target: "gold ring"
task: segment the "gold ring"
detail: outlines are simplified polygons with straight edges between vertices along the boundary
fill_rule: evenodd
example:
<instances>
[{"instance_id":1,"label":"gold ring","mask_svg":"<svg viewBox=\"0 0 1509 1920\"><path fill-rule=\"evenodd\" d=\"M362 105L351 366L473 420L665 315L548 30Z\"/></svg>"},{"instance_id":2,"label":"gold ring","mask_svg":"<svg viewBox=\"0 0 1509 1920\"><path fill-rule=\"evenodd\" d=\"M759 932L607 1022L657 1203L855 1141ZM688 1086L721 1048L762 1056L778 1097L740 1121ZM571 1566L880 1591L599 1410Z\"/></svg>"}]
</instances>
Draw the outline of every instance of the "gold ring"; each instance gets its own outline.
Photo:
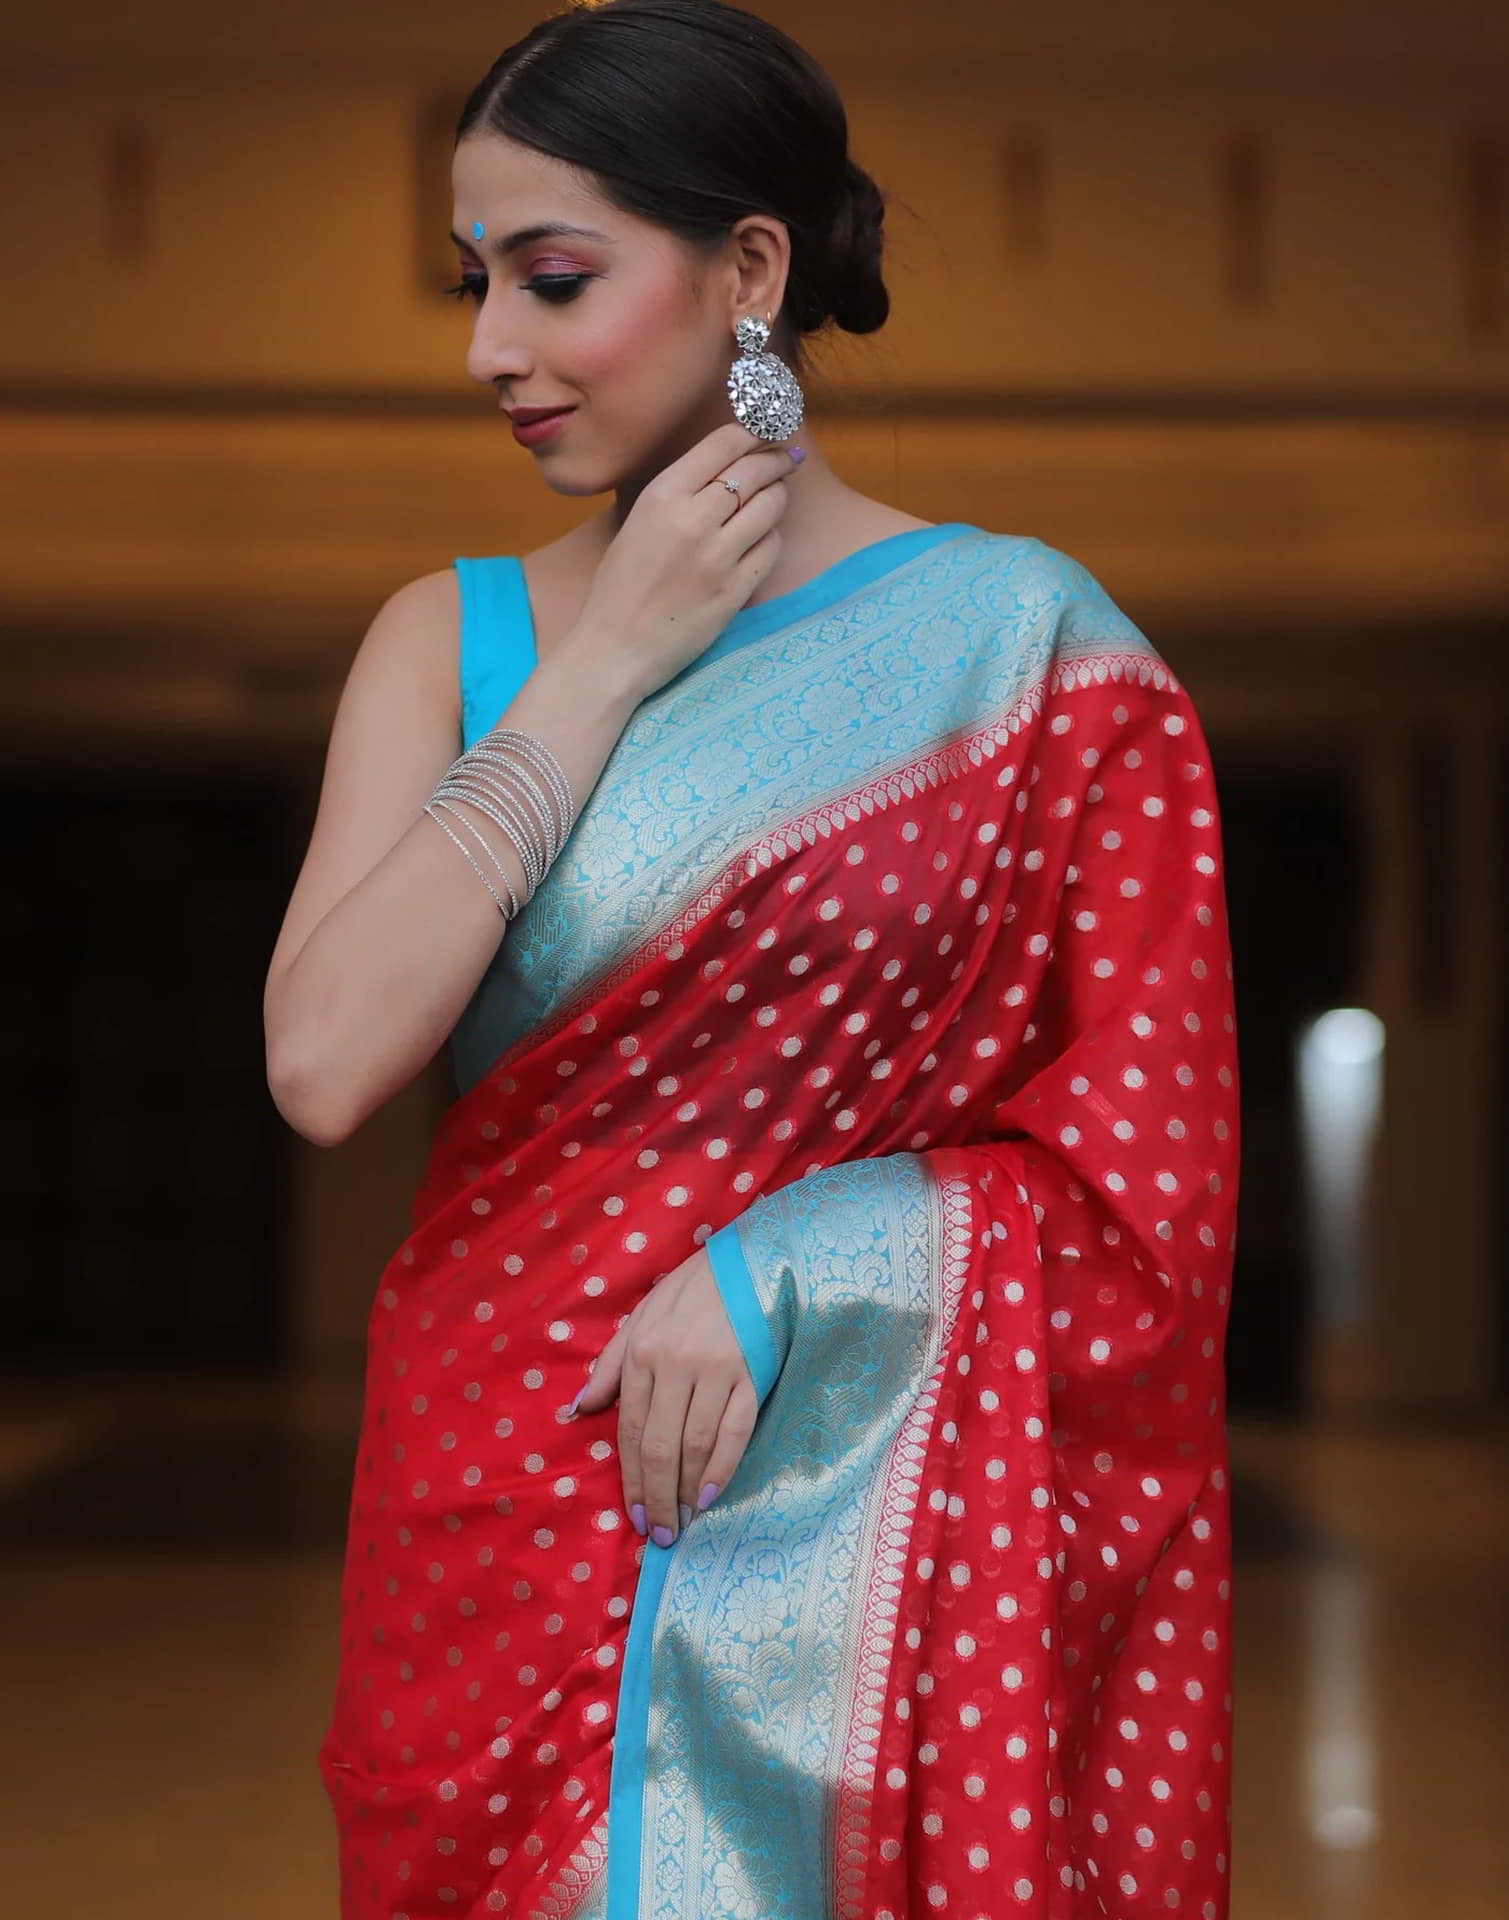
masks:
<instances>
[{"instance_id":1,"label":"gold ring","mask_svg":"<svg viewBox=\"0 0 1509 1920\"><path fill-rule=\"evenodd\" d=\"M719 476L721 483L734 495L742 506L742 496L735 483L734 483L725 476Z\"/></svg>"}]
</instances>

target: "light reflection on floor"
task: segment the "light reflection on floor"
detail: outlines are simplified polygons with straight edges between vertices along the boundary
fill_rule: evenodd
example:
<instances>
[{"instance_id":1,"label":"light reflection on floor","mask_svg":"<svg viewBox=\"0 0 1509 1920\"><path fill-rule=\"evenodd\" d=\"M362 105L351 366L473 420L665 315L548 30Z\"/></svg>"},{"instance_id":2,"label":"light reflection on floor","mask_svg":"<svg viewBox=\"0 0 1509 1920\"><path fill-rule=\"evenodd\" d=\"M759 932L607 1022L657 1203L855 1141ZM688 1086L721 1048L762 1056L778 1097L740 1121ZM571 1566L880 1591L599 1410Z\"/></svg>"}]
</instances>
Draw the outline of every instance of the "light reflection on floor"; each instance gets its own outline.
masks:
<instances>
[{"instance_id":1,"label":"light reflection on floor","mask_svg":"<svg viewBox=\"0 0 1509 1920\"><path fill-rule=\"evenodd\" d=\"M1311 1433L1233 1426L1234 1478L1281 1498L1321 1550L1298 1556L1243 1554L1236 1579L1235 1919L1488 1920L1503 1914L1508 1873L1509 1661L1509 1437L1500 1421L1489 1433Z\"/></svg>"},{"instance_id":2,"label":"light reflection on floor","mask_svg":"<svg viewBox=\"0 0 1509 1920\"><path fill-rule=\"evenodd\" d=\"M0 1855L6 1862L4 1911L18 1920L332 1920L337 1910L331 1827L312 1759L327 1712L335 1656L338 1560L357 1411L348 1393L207 1384L187 1390L149 1383L128 1390L0 1388L0 1680L7 1737L0 1745ZM1232 1434L1237 1527L1234 1920L1497 1920L1509 1879L1504 1782L1509 1779L1509 1428L1467 1434L1316 1432L1234 1420Z\"/></svg>"}]
</instances>

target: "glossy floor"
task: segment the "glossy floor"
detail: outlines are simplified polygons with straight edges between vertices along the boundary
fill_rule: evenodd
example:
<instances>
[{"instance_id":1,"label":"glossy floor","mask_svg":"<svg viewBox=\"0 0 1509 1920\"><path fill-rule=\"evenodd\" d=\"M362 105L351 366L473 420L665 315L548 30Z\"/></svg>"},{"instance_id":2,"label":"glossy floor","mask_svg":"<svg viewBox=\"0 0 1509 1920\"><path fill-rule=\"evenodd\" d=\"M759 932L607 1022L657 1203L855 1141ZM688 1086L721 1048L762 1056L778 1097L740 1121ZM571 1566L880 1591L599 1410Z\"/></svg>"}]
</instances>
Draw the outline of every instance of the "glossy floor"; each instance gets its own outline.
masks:
<instances>
[{"instance_id":1,"label":"glossy floor","mask_svg":"<svg viewBox=\"0 0 1509 1920\"><path fill-rule=\"evenodd\" d=\"M0 1855L5 1861L4 1912L18 1920L335 1920L332 1833L312 1757L327 1713L335 1647L338 1559L356 1413L349 1395L216 1384L184 1389L149 1383L126 1389L4 1390L0 1423L0 1684L6 1736L0 1747ZM1231 1428L1238 1551L1233 1920L1498 1920L1509 1880L1505 1782L1509 1780L1509 1436L1502 1424L1474 1433L1309 1431L1238 1421Z\"/></svg>"}]
</instances>

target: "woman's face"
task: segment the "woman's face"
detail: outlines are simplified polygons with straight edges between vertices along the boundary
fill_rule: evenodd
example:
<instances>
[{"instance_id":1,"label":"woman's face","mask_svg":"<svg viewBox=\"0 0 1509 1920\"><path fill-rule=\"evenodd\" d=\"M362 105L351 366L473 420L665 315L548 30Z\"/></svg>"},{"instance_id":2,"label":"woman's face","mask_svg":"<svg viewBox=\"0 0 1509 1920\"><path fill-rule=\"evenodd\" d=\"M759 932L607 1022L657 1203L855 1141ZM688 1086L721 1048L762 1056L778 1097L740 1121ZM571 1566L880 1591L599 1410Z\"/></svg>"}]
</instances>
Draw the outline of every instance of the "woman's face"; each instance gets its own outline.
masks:
<instances>
[{"instance_id":1,"label":"woman's face","mask_svg":"<svg viewBox=\"0 0 1509 1920\"><path fill-rule=\"evenodd\" d=\"M575 408L559 431L524 457L538 461L547 484L564 495L589 495L643 482L732 415L726 392L727 372L736 351L731 322L743 286L737 245L705 262L663 228L612 207L566 164L497 135L480 133L459 143L453 162L454 224L463 281L478 308L466 365L473 378L496 388L502 408ZM516 238L548 224L577 230Z\"/></svg>"}]
</instances>

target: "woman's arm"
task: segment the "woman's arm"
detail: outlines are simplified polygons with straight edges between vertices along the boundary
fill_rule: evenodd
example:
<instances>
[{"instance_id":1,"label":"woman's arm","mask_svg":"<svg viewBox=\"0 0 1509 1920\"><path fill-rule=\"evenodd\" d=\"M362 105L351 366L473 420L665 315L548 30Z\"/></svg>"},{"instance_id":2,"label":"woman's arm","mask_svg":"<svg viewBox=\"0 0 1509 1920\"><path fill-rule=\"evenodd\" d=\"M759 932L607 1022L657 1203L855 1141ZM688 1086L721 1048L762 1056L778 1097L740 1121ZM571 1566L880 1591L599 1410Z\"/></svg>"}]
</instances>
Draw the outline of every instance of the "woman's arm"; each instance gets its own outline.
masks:
<instances>
[{"instance_id":1,"label":"woman's arm","mask_svg":"<svg viewBox=\"0 0 1509 1920\"><path fill-rule=\"evenodd\" d=\"M356 656L336 715L315 829L270 966L264 1003L269 1084L280 1111L299 1132L322 1145L342 1141L434 1057L495 955L506 925L479 874L424 806L459 753L459 587L448 569L404 586L380 609ZM579 811L636 706L702 653L776 562L791 459L734 422L705 436L645 487L598 568L582 612L497 720L534 736L555 754ZM499 828L474 808L467 810L524 895L525 871ZM718 479L729 480L743 502L730 516Z\"/></svg>"},{"instance_id":2,"label":"woman's arm","mask_svg":"<svg viewBox=\"0 0 1509 1920\"><path fill-rule=\"evenodd\" d=\"M378 611L355 657L335 718L311 841L270 963L264 1000L268 1084L281 1114L303 1136L325 1146L343 1141L433 1059L484 974L506 930L497 906L472 867L423 807L459 752L459 594L453 570L424 576L397 591ZM536 736L556 755L580 809L640 697L611 671L612 652L574 630L548 653L498 720ZM526 883L521 863L499 828L478 814L476 823L503 860L522 899Z\"/></svg>"}]
</instances>

